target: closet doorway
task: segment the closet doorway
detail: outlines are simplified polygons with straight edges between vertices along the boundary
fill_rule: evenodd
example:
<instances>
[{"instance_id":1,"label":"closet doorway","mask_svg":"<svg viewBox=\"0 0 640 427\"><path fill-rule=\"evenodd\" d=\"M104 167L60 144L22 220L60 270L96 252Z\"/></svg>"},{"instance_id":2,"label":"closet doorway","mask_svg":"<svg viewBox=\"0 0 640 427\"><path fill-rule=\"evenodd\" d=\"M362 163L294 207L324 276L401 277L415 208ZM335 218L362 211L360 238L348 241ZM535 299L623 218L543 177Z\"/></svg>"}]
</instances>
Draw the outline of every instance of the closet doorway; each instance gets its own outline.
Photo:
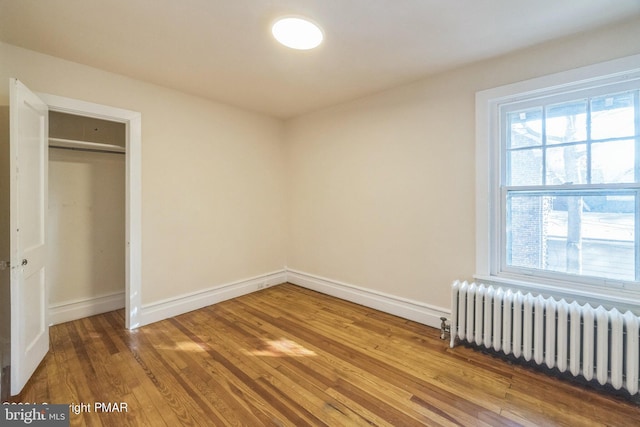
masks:
<instances>
[{"instance_id":1,"label":"closet doorway","mask_svg":"<svg viewBox=\"0 0 640 427\"><path fill-rule=\"evenodd\" d=\"M124 178L125 182L124 197L124 294L125 322L124 327L131 329L137 328L141 322L141 255L142 239L141 222L141 116L139 112L43 93L37 93L39 97L48 107L50 113L61 113L93 119L97 119L117 124L124 125L125 132L124 155L117 155L124 158L125 165ZM80 313L84 309L82 298L75 300L68 300L67 307L53 306L49 313L50 317L65 311ZM84 300L85 305L91 306L95 303L104 303L104 308L120 297L114 294L109 295L110 291L106 293L89 297L91 304ZM66 141L57 141L59 145ZM119 150L103 146L102 148ZM50 219L47 224L52 224Z\"/></svg>"},{"instance_id":2,"label":"closet doorway","mask_svg":"<svg viewBox=\"0 0 640 427\"><path fill-rule=\"evenodd\" d=\"M125 179L126 127L124 123L54 111L49 111L48 205L47 284L49 291L49 323L56 324L118 309L125 308Z\"/></svg>"}]
</instances>

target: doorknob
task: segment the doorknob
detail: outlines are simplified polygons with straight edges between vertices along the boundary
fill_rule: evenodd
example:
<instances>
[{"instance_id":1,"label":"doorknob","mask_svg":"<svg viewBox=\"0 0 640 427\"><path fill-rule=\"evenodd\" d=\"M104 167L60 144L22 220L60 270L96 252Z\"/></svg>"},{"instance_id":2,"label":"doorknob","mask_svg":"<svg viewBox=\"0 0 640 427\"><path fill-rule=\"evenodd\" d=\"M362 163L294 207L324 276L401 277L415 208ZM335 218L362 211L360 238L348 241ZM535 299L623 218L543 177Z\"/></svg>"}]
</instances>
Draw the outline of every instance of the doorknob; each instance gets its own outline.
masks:
<instances>
[{"instance_id":1,"label":"doorknob","mask_svg":"<svg viewBox=\"0 0 640 427\"><path fill-rule=\"evenodd\" d=\"M27 259L23 259L21 263L22 266L26 266L28 264L28 260Z\"/></svg>"}]
</instances>

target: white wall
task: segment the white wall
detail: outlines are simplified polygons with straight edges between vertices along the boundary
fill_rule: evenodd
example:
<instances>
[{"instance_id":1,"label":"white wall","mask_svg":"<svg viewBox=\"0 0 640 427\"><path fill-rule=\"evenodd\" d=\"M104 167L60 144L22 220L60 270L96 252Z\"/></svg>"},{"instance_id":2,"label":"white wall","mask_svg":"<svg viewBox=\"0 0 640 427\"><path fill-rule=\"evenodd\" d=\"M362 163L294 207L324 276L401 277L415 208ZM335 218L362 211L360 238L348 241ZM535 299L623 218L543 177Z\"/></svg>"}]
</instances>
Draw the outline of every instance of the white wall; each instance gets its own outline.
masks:
<instances>
[{"instance_id":1,"label":"white wall","mask_svg":"<svg viewBox=\"0 0 640 427\"><path fill-rule=\"evenodd\" d=\"M142 117L142 305L169 299L280 270L285 265L285 157L282 137L283 123L279 120L233 108L118 75L5 44L0 44L0 83L0 105L8 105L8 78L17 77L33 90L141 112Z\"/></svg>"},{"instance_id":2,"label":"white wall","mask_svg":"<svg viewBox=\"0 0 640 427\"><path fill-rule=\"evenodd\" d=\"M640 19L622 25L552 42L448 72L353 102L290 120L286 126L290 218L288 233L288 267L308 274L437 307L449 308L449 287L454 279L471 279L474 272L475 201L474 165L475 159L475 93L481 90L640 52Z\"/></svg>"},{"instance_id":3,"label":"white wall","mask_svg":"<svg viewBox=\"0 0 640 427\"><path fill-rule=\"evenodd\" d=\"M86 301L107 295L121 294L119 307L124 307L125 275L125 156L121 154L77 151L49 148L49 197L48 210L47 281L49 288L49 305L56 307L75 302Z\"/></svg>"}]
</instances>

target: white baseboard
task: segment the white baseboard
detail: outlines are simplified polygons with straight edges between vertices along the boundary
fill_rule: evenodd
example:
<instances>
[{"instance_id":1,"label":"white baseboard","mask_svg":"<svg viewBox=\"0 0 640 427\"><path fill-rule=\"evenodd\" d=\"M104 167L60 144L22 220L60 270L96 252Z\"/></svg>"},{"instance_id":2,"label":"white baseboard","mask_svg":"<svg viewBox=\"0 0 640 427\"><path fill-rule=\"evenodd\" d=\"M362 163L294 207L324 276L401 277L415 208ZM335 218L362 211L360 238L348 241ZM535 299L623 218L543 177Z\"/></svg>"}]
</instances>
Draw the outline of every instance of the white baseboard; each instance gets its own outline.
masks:
<instances>
[{"instance_id":1,"label":"white baseboard","mask_svg":"<svg viewBox=\"0 0 640 427\"><path fill-rule=\"evenodd\" d=\"M224 301L254 292L263 288L287 282L352 302L433 327L440 328L441 317L450 317L450 310L420 302L333 280L294 270L286 269L214 287L201 291L191 293L165 300L143 305L139 317L140 322L137 327L146 325ZM124 296L122 296L122 306L124 306Z\"/></svg>"},{"instance_id":2,"label":"white baseboard","mask_svg":"<svg viewBox=\"0 0 640 427\"><path fill-rule=\"evenodd\" d=\"M55 304L49 306L49 323L53 325L62 323L87 317L103 313L120 309L125 307L125 292L119 292L113 294L76 300L72 301Z\"/></svg>"},{"instance_id":3,"label":"white baseboard","mask_svg":"<svg viewBox=\"0 0 640 427\"><path fill-rule=\"evenodd\" d=\"M267 287L286 282L287 274L285 270L282 270L243 280L214 287L204 290L149 304L142 305L139 319L139 323L136 327L147 325L161 320L179 315L223 301L245 295Z\"/></svg>"},{"instance_id":4,"label":"white baseboard","mask_svg":"<svg viewBox=\"0 0 640 427\"><path fill-rule=\"evenodd\" d=\"M290 283L368 307L436 328L440 328L441 322L440 317L450 318L451 313L449 309L435 306L352 285L298 271L287 269L287 281Z\"/></svg>"}]
</instances>

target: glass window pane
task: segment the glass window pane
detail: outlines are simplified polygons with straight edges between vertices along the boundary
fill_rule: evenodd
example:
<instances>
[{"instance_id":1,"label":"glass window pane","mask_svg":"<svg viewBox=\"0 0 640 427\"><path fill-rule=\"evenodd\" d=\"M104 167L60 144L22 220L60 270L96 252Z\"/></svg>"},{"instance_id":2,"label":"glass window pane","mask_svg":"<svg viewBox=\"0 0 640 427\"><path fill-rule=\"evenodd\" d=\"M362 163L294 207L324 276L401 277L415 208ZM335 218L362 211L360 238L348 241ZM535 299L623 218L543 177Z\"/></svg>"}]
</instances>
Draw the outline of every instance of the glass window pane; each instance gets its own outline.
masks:
<instances>
[{"instance_id":1,"label":"glass window pane","mask_svg":"<svg viewBox=\"0 0 640 427\"><path fill-rule=\"evenodd\" d=\"M598 195L570 196L534 195L514 193L507 196L507 239L506 256L508 266L521 267L618 280L635 281L636 258L635 237L636 196L628 194L603 193Z\"/></svg>"},{"instance_id":2,"label":"glass window pane","mask_svg":"<svg viewBox=\"0 0 640 427\"><path fill-rule=\"evenodd\" d=\"M507 197L506 252L506 262L510 266L539 269L544 269L546 264L545 255L546 239L551 202L551 197L521 195L509 193Z\"/></svg>"},{"instance_id":3,"label":"glass window pane","mask_svg":"<svg viewBox=\"0 0 640 427\"><path fill-rule=\"evenodd\" d=\"M592 146L592 183L627 183L635 181L635 143L632 139L622 141L612 141L601 143L594 143Z\"/></svg>"},{"instance_id":4,"label":"glass window pane","mask_svg":"<svg viewBox=\"0 0 640 427\"><path fill-rule=\"evenodd\" d=\"M583 184L587 183L586 176L587 167L586 144L575 145L556 147L551 147L547 149L546 164L546 185L579 184Z\"/></svg>"},{"instance_id":5,"label":"glass window pane","mask_svg":"<svg viewBox=\"0 0 640 427\"><path fill-rule=\"evenodd\" d=\"M579 100L547 107L546 112L546 123L547 145L587 140L587 134L586 116L587 104L587 100Z\"/></svg>"},{"instance_id":6,"label":"glass window pane","mask_svg":"<svg viewBox=\"0 0 640 427\"><path fill-rule=\"evenodd\" d=\"M632 136L635 135L634 110L634 93L623 93L621 94L609 95L601 97L593 98L591 102L591 139L603 139Z\"/></svg>"},{"instance_id":7,"label":"glass window pane","mask_svg":"<svg viewBox=\"0 0 640 427\"><path fill-rule=\"evenodd\" d=\"M533 146L540 146L542 143L542 108L509 113L507 118L508 122L509 130L507 141L508 148L515 148Z\"/></svg>"},{"instance_id":8,"label":"glass window pane","mask_svg":"<svg viewBox=\"0 0 640 427\"><path fill-rule=\"evenodd\" d=\"M508 185L516 186L521 185L542 185L542 149L525 149L527 150L508 151Z\"/></svg>"}]
</instances>

